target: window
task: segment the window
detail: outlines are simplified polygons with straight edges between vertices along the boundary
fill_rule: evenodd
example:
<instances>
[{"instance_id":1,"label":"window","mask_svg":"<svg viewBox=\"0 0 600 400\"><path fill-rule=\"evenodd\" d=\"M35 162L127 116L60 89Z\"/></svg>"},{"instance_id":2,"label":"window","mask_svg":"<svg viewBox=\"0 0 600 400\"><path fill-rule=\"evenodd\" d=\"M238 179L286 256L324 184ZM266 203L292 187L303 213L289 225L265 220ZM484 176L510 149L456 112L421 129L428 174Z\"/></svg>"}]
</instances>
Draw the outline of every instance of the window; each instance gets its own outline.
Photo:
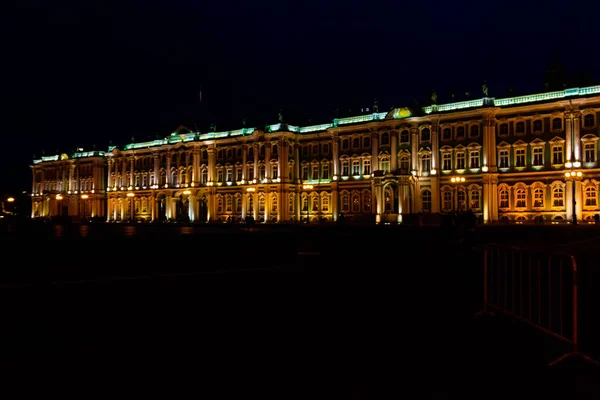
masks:
<instances>
[{"instance_id":1,"label":"window","mask_svg":"<svg viewBox=\"0 0 600 400\"><path fill-rule=\"evenodd\" d=\"M327 213L325 212L329 212L329 195L325 195L323 196L322 197L322 212Z\"/></svg>"},{"instance_id":2,"label":"window","mask_svg":"<svg viewBox=\"0 0 600 400\"><path fill-rule=\"evenodd\" d=\"M553 199L552 203L553 207L563 207L564 205L564 192L563 188L559 187L555 187L553 190L552 195L552 199Z\"/></svg>"},{"instance_id":3,"label":"window","mask_svg":"<svg viewBox=\"0 0 600 400\"><path fill-rule=\"evenodd\" d=\"M360 197L358 193L354 193L352 196L352 212L355 213L359 213L360 211L361 206L360 201Z\"/></svg>"},{"instance_id":4,"label":"window","mask_svg":"<svg viewBox=\"0 0 600 400\"><path fill-rule=\"evenodd\" d=\"M233 173L232 168L227 168L226 173L226 180L227 182L231 182L233 177Z\"/></svg>"},{"instance_id":5,"label":"window","mask_svg":"<svg viewBox=\"0 0 600 400\"><path fill-rule=\"evenodd\" d=\"M319 149L319 148L318 144L313 144L312 147L312 155L314 156L318 155Z\"/></svg>"},{"instance_id":6,"label":"window","mask_svg":"<svg viewBox=\"0 0 600 400\"><path fill-rule=\"evenodd\" d=\"M472 189L470 193L471 201L471 208L474 209L479 209L480 207L480 194L479 190L475 189L473 191Z\"/></svg>"},{"instance_id":7,"label":"window","mask_svg":"<svg viewBox=\"0 0 600 400\"><path fill-rule=\"evenodd\" d=\"M448 171L452 170L452 154L450 153L443 153L442 156L442 170L444 171Z\"/></svg>"},{"instance_id":8,"label":"window","mask_svg":"<svg viewBox=\"0 0 600 400\"><path fill-rule=\"evenodd\" d=\"M460 140L465 138L465 128L461 126L462 127L458 127L456 131L456 138Z\"/></svg>"},{"instance_id":9,"label":"window","mask_svg":"<svg viewBox=\"0 0 600 400\"><path fill-rule=\"evenodd\" d=\"M294 206L295 200L294 193L290 193L289 198L289 212L292 213L293 213L295 208Z\"/></svg>"},{"instance_id":10,"label":"window","mask_svg":"<svg viewBox=\"0 0 600 400\"><path fill-rule=\"evenodd\" d=\"M363 175L370 175L371 173L371 161L367 159L364 159L363 162Z\"/></svg>"},{"instance_id":11,"label":"window","mask_svg":"<svg viewBox=\"0 0 600 400\"><path fill-rule=\"evenodd\" d=\"M233 150L231 149L227 149L227 159L230 160L233 158Z\"/></svg>"},{"instance_id":12,"label":"window","mask_svg":"<svg viewBox=\"0 0 600 400\"><path fill-rule=\"evenodd\" d=\"M597 192L595 187L587 187L585 190L585 206L596 206L597 204Z\"/></svg>"},{"instance_id":13,"label":"window","mask_svg":"<svg viewBox=\"0 0 600 400\"><path fill-rule=\"evenodd\" d=\"M465 168L465 153L463 152L460 152L456 153L456 169L459 170L464 170Z\"/></svg>"},{"instance_id":14,"label":"window","mask_svg":"<svg viewBox=\"0 0 600 400\"><path fill-rule=\"evenodd\" d=\"M250 181L254 180L254 167L252 166L248 166L248 180Z\"/></svg>"},{"instance_id":15,"label":"window","mask_svg":"<svg viewBox=\"0 0 600 400\"><path fill-rule=\"evenodd\" d=\"M405 155L402 155L400 159L400 167L402 171L408 171L410 168L410 159L409 155Z\"/></svg>"},{"instance_id":16,"label":"window","mask_svg":"<svg viewBox=\"0 0 600 400\"><path fill-rule=\"evenodd\" d=\"M329 179L329 165L327 164L323 164L322 169L322 179L327 180Z\"/></svg>"},{"instance_id":17,"label":"window","mask_svg":"<svg viewBox=\"0 0 600 400\"><path fill-rule=\"evenodd\" d=\"M502 168L509 168L509 151L505 149L503 150L499 150L499 157L498 155L499 161L499 167Z\"/></svg>"},{"instance_id":18,"label":"window","mask_svg":"<svg viewBox=\"0 0 600 400\"><path fill-rule=\"evenodd\" d=\"M400 143L409 143L409 131L407 130L402 130L400 134Z\"/></svg>"},{"instance_id":19,"label":"window","mask_svg":"<svg viewBox=\"0 0 600 400\"><path fill-rule=\"evenodd\" d=\"M426 190L422 192L422 207L423 211L431 211L431 199L432 199L431 195L431 191L427 190Z\"/></svg>"},{"instance_id":20,"label":"window","mask_svg":"<svg viewBox=\"0 0 600 400\"><path fill-rule=\"evenodd\" d=\"M362 194L363 206L363 212L367 213L371 212L371 192L368 190L363 190Z\"/></svg>"},{"instance_id":21,"label":"window","mask_svg":"<svg viewBox=\"0 0 600 400\"><path fill-rule=\"evenodd\" d=\"M589 163L594 163L595 161L595 143L585 143L584 146L584 162Z\"/></svg>"},{"instance_id":22,"label":"window","mask_svg":"<svg viewBox=\"0 0 600 400\"><path fill-rule=\"evenodd\" d=\"M348 212L349 210L349 195L346 193L345 193L341 195L341 211L344 212Z\"/></svg>"},{"instance_id":23,"label":"window","mask_svg":"<svg viewBox=\"0 0 600 400\"><path fill-rule=\"evenodd\" d=\"M217 182L222 182L223 180L223 172L222 168L219 168L217 171Z\"/></svg>"},{"instance_id":24,"label":"window","mask_svg":"<svg viewBox=\"0 0 600 400\"><path fill-rule=\"evenodd\" d=\"M254 204L253 195L249 195L248 198L248 208L247 212L251 214L254 210L253 205Z\"/></svg>"},{"instance_id":25,"label":"window","mask_svg":"<svg viewBox=\"0 0 600 400\"><path fill-rule=\"evenodd\" d=\"M553 159L552 157L553 163L554 165L558 165L563 164L563 150L562 146L553 146L552 149Z\"/></svg>"},{"instance_id":26,"label":"window","mask_svg":"<svg viewBox=\"0 0 600 400\"><path fill-rule=\"evenodd\" d=\"M384 132L381 136L381 145L389 145L389 140L390 140L388 132Z\"/></svg>"},{"instance_id":27,"label":"window","mask_svg":"<svg viewBox=\"0 0 600 400\"><path fill-rule=\"evenodd\" d=\"M479 151L471 151L470 154L470 168L473 169L479 168L479 159L480 159L479 155Z\"/></svg>"},{"instance_id":28,"label":"window","mask_svg":"<svg viewBox=\"0 0 600 400\"><path fill-rule=\"evenodd\" d=\"M241 167L237 167L236 170L236 181L238 181L238 182L242 180L242 169Z\"/></svg>"},{"instance_id":29,"label":"window","mask_svg":"<svg viewBox=\"0 0 600 400\"><path fill-rule=\"evenodd\" d=\"M384 173L390 172L390 161L389 157L385 156L387 157L382 157L381 162L381 170L385 172Z\"/></svg>"},{"instance_id":30,"label":"window","mask_svg":"<svg viewBox=\"0 0 600 400\"><path fill-rule=\"evenodd\" d=\"M429 172L431 168L431 155L429 154L423 154L422 158L421 159L421 171L424 172Z\"/></svg>"},{"instance_id":31,"label":"window","mask_svg":"<svg viewBox=\"0 0 600 400\"><path fill-rule=\"evenodd\" d=\"M302 200L302 211L308 212L308 197L307 195L303 195Z\"/></svg>"},{"instance_id":32,"label":"window","mask_svg":"<svg viewBox=\"0 0 600 400\"><path fill-rule=\"evenodd\" d=\"M516 207L519 208L525 208L526 206L526 193L525 189L517 189L516 192Z\"/></svg>"},{"instance_id":33,"label":"window","mask_svg":"<svg viewBox=\"0 0 600 400\"><path fill-rule=\"evenodd\" d=\"M515 128L515 133L518 134L522 135L525 134L525 123L522 121L520 121L516 123Z\"/></svg>"},{"instance_id":34,"label":"window","mask_svg":"<svg viewBox=\"0 0 600 400\"><path fill-rule=\"evenodd\" d=\"M442 140L450 140L452 139L452 135L451 130L450 128L444 128L442 132Z\"/></svg>"},{"instance_id":35,"label":"window","mask_svg":"<svg viewBox=\"0 0 600 400\"><path fill-rule=\"evenodd\" d=\"M584 117L584 127L593 127L595 124L594 114L586 114Z\"/></svg>"},{"instance_id":36,"label":"window","mask_svg":"<svg viewBox=\"0 0 600 400\"><path fill-rule=\"evenodd\" d=\"M499 135L503 136L507 136L508 134L508 124L504 123L500 125L499 130Z\"/></svg>"},{"instance_id":37,"label":"window","mask_svg":"<svg viewBox=\"0 0 600 400\"><path fill-rule=\"evenodd\" d=\"M453 208L452 205L452 193L449 191L445 191L443 195L443 208L446 210L450 210Z\"/></svg>"},{"instance_id":38,"label":"window","mask_svg":"<svg viewBox=\"0 0 600 400\"><path fill-rule=\"evenodd\" d=\"M525 167L525 149L523 148L519 148L515 150L516 157L516 161L515 166L518 167Z\"/></svg>"},{"instance_id":39,"label":"window","mask_svg":"<svg viewBox=\"0 0 600 400\"><path fill-rule=\"evenodd\" d=\"M478 137L479 135L479 126L477 125L472 125L471 128L470 136L473 138Z\"/></svg>"},{"instance_id":40,"label":"window","mask_svg":"<svg viewBox=\"0 0 600 400\"><path fill-rule=\"evenodd\" d=\"M352 175L356 176L359 175L360 175L360 160L356 159L352 160Z\"/></svg>"},{"instance_id":41,"label":"window","mask_svg":"<svg viewBox=\"0 0 600 400\"><path fill-rule=\"evenodd\" d=\"M348 176L349 174L349 161L346 159L342 161L342 176Z\"/></svg>"},{"instance_id":42,"label":"window","mask_svg":"<svg viewBox=\"0 0 600 400\"><path fill-rule=\"evenodd\" d=\"M259 212L264 212L265 210L265 197L263 196L259 196Z\"/></svg>"},{"instance_id":43,"label":"window","mask_svg":"<svg viewBox=\"0 0 600 400\"><path fill-rule=\"evenodd\" d=\"M309 169L308 165L303 165L302 168L302 180L308 180Z\"/></svg>"},{"instance_id":44,"label":"window","mask_svg":"<svg viewBox=\"0 0 600 400\"><path fill-rule=\"evenodd\" d=\"M231 195L227 195L226 198L226 212L231 212L232 210L232 199Z\"/></svg>"},{"instance_id":45,"label":"window","mask_svg":"<svg viewBox=\"0 0 600 400\"><path fill-rule=\"evenodd\" d=\"M322 145L322 153L325 154L329 154L329 145L330 144L326 143Z\"/></svg>"},{"instance_id":46,"label":"window","mask_svg":"<svg viewBox=\"0 0 600 400\"><path fill-rule=\"evenodd\" d=\"M552 130L561 130L562 128L562 118L554 118L552 121Z\"/></svg>"},{"instance_id":47,"label":"window","mask_svg":"<svg viewBox=\"0 0 600 400\"><path fill-rule=\"evenodd\" d=\"M312 166L312 180L318 180L319 178L319 166L320 165L316 164Z\"/></svg>"},{"instance_id":48,"label":"window","mask_svg":"<svg viewBox=\"0 0 600 400\"><path fill-rule=\"evenodd\" d=\"M264 164L260 164L262 165L259 165L259 177L261 181L265 179L266 177L266 168Z\"/></svg>"},{"instance_id":49,"label":"window","mask_svg":"<svg viewBox=\"0 0 600 400\"><path fill-rule=\"evenodd\" d=\"M426 128L421 131L421 141L431 141L431 132L429 128Z\"/></svg>"},{"instance_id":50,"label":"window","mask_svg":"<svg viewBox=\"0 0 600 400\"><path fill-rule=\"evenodd\" d=\"M219 213L223 213L223 199L220 195L217 199L217 212Z\"/></svg>"},{"instance_id":51,"label":"window","mask_svg":"<svg viewBox=\"0 0 600 400\"><path fill-rule=\"evenodd\" d=\"M275 193L271 198L271 211L272 213L276 213L278 209L278 197Z\"/></svg>"},{"instance_id":52,"label":"window","mask_svg":"<svg viewBox=\"0 0 600 400\"><path fill-rule=\"evenodd\" d=\"M309 146L302 146L302 155L305 157L309 155Z\"/></svg>"},{"instance_id":53,"label":"window","mask_svg":"<svg viewBox=\"0 0 600 400\"><path fill-rule=\"evenodd\" d=\"M509 192L507 189L504 189L500 190L500 196L499 207L502 208L509 208Z\"/></svg>"},{"instance_id":54,"label":"window","mask_svg":"<svg viewBox=\"0 0 600 400\"><path fill-rule=\"evenodd\" d=\"M537 120L533 121L533 132L541 132L542 130L542 120Z\"/></svg>"},{"instance_id":55,"label":"window","mask_svg":"<svg viewBox=\"0 0 600 400\"><path fill-rule=\"evenodd\" d=\"M275 163L271 165L272 179L277 179L278 177L278 165L279 164Z\"/></svg>"},{"instance_id":56,"label":"window","mask_svg":"<svg viewBox=\"0 0 600 400\"><path fill-rule=\"evenodd\" d=\"M273 145L272 148L272 154L276 155L278 152L278 147L277 145Z\"/></svg>"},{"instance_id":57,"label":"window","mask_svg":"<svg viewBox=\"0 0 600 400\"><path fill-rule=\"evenodd\" d=\"M360 146L360 140L359 138L355 138L352 140L353 144L353 148L359 148Z\"/></svg>"},{"instance_id":58,"label":"window","mask_svg":"<svg viewBox=\"0 0 600 400\"><path fill-rule=\"evenodd\" d=\"M342 150L348 150L349 148L349 143L348 139L343 139L342 142Z\"/></svg>"},{"instance_id":59,"label":"window","mask_svg":"<svg viewBox=\"0 0 600 400\"><path fill-rule=\"evenodd\" d=\"M533 148L533 165L536 166L542 166L543 164L543 148L539 147L535 147L537 148Z\"/></svg>"},{"instance_id":60,"label":"window","mask_svg":"<svg viewBox=\"0 0 600 400\"><path fill-rule=\"evenodd\" d=\"M539 188L535 188L533 192L533 206L536 207L544 207L544 194L543 189Z\"/></svg>"},{"instance_id":61,"label":"window","mask_svg":"<svg viewBox=\"0 0 600 400\"><path fill-rule=\"evenodd\" d=\"M363 140L363 147L366 148L370 148L371 146L371 144L370 137L364 137Z\"/></svg>"}]
</instances>

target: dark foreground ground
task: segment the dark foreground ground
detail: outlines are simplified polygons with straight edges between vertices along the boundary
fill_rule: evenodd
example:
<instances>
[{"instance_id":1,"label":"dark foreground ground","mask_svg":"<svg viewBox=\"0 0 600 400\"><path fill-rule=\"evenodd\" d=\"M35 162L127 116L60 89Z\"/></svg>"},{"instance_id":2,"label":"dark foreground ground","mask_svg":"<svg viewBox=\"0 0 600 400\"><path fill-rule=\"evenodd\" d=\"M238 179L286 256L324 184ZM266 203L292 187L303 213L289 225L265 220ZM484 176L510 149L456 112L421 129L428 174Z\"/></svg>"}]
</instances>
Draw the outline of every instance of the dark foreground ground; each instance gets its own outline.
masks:
<instances>
[{"instance_id":1,"label":"dark foreground ground","mask_svg":"<svg viewBox=\"0 0 600 400\"><path fill-rule=\"evenodd\" d=\"M550 369L546 364L567 349L533 330L497 317L473 317L481 307L481 246L491 240L556 247L565 242L592 243L597 231L586 227L569 231L550 227L510 230L525 227L481 228L465 242L458 244L452 231L437 228L373 227L267 227L249 231L235 227L135 227L100 225L22 230L5 235L0 243L4 253L13 255L13 260L2 260L2 380L5 390L16 386L21 394L37 390L49 395L72 393L83 399L101 393L182 398L184 393L207 398L316 398L369 399L373 398L484 399L513 397L550 398L593 398L600 395L599 371L582 363L565 363Z\"/></svg>"}]
</instances>

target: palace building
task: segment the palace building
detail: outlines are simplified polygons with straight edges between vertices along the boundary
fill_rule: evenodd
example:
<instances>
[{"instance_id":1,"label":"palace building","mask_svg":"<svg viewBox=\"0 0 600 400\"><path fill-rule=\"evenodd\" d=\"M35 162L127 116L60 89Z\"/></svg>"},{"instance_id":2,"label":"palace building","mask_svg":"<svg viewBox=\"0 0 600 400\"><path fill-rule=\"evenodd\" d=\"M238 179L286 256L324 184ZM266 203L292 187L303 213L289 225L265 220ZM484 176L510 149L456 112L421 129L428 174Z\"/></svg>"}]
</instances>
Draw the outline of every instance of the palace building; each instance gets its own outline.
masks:
<instances>
[{"instance_id":1,"label":"palace building","mask_svg":"<svg viewBox=\"0 0 600 400\"><path fill-rule=\"evenodd\" d=\"M485 223L504 221L524 222L536 219L557 222L592 220L600 211L598 207L600 172L598 156L600 85L510 98L485 98L425 107L417 116L408 107L338 119L329 123L299 127L280 122L264 129L246 128L232 131L201 133L181 128L163 139L110 147L107 152L80 152L44 157L33 162L32 217L99 217L109 221L167 221L214 222L254 218L256 222L336 221L343 215L344 219L378 223L401 222L409 215L472 211Z\"/></svg>"}]
</instances>

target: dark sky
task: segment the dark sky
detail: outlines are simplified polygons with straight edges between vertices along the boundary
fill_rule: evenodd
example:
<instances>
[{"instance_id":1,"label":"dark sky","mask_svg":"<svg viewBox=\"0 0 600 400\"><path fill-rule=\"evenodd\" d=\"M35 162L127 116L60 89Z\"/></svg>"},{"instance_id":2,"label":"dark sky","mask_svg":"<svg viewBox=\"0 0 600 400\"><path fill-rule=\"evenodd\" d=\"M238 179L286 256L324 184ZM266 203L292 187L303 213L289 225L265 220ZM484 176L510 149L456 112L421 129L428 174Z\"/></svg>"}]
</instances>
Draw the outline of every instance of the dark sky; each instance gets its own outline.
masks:
<instances>
[{"instance_id":1,"label":"dark sky","mask_svg":"<svg viewBox=\"0 0 600 400\"><path fill-rule=\"evenodd\" d=\"M0 13L3 77L0 121L3 155L0 159L0 192L18 186L29 190L31 156L72 150L77 147L105 149L111 139L114 144L166 135L181 124L206 130L210 123L217 122L217 131L240 126L243 118L256 127L275 122L280 108L289 123L306 124L309 116L314 123L327 121L337 107L343 116L348 110L371 106L377 97L382 111L394 106L414 106L415 99L425 106L432 90L436 88L439 102L447 101L452 90L459 101L467 91L481 98L481 85L486 79L492 96L504 97L510 84L517 94L543 91L546 71L556 58L562 63L568 74L565 80L598 82L598 51L595 42L600 29L596 22L600 7L591 2L585 7L566 7L546 2L506 1L501 2L395 1L199 1L167 0L113 1L8 0ZM203 102L199 103L199 89L203 87Z\"/></svg>"}]
</instances>

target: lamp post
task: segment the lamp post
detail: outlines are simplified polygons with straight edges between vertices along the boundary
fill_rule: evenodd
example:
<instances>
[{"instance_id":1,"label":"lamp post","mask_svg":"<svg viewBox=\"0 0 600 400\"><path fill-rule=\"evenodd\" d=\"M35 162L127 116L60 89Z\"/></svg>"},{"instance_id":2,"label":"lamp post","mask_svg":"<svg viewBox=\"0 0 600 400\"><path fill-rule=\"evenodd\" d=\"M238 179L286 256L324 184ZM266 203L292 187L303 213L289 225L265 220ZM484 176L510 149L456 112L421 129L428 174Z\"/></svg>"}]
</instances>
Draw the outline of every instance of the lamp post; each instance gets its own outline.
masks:
<instances>
[{"instance_id":1,"label":"lamp post","mask_svg":"<svg viewBox=\"0 0 600 400\"><path fill-rule=\"evenodd\" d=\"M576 205L576 182L581 181L583 175L581 171L576 170L576 168L580 167L580 162L576 161L572 163L570 162L565 163L565 166L571 170L565 171L565 179L567 182L570 181L572 182L572 209L573 207L572 214L573 212L572 221L573 226L578 224L577 218Z\"/></svg>"},{"instance_id":2,"label":"lamp post","mask_svg":"<svg viewBox=\"0 0 600 400\"><path fill-rule=\"evenodd\" d=\"M457 208L456 206L455 211L460 211L460 204L458 198L458 190L460 186L460 184L465 182L465 178L463 177L452 177L451 180L455 187L456 199Z\"/></svg>"}]
</instances>

